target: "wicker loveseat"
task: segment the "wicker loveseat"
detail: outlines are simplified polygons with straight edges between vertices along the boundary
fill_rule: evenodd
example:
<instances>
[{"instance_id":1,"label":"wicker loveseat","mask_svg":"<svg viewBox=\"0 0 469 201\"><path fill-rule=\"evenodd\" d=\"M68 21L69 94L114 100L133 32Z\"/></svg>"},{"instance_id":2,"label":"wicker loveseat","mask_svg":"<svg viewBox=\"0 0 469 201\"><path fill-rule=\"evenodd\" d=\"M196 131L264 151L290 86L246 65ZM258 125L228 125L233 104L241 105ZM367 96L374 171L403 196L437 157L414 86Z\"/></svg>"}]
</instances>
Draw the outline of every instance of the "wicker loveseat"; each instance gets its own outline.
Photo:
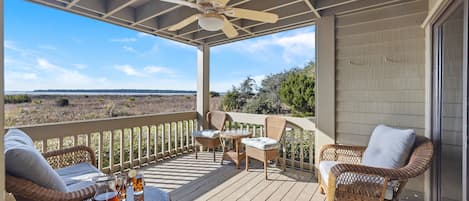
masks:
<instances>
[{"instance_id":1,"label":"wicker loveseat","mask_svg":"<svg viewBox=\"0 0 469 201\"><path fill-rule=\"evenodd\" d=\"M327 184L319 173L318 175L321 193L327 192L326 196L328 201L337 200L385 200L384 192L392 190L392 200L399 200L399 196L403 189L409 179L423 174L429 167L431 163L433 155L433 147L432 143L428 138L421 136L417 136L415 140L414 146L409 159L405 166L395 169L378 168L368 166L360 165L366 146L326 145L320 150L319 161L337 161L341 163L335 165L330 169Z\"/></svg>"},{"instance_id":2,"label":"wicker loveseat","mask_svg":"<svg viewBox=\"0 0 469 201\"><path fill-rule=\"evenodd\" d=\"M29 180L6 174L6 191L14 195L17 201L81 201L93 197L95 193L95 189L94 185L83 188L76 191L66 192L61 192L38 185ZM96 166L95 161L95 156L94 152L91 148L84 146L78 146L70 148L55 151L51 151L43 154L45 158L54 169L62 168L82 163L90 163L94 166Z\"/></svg>"}]
</instances>

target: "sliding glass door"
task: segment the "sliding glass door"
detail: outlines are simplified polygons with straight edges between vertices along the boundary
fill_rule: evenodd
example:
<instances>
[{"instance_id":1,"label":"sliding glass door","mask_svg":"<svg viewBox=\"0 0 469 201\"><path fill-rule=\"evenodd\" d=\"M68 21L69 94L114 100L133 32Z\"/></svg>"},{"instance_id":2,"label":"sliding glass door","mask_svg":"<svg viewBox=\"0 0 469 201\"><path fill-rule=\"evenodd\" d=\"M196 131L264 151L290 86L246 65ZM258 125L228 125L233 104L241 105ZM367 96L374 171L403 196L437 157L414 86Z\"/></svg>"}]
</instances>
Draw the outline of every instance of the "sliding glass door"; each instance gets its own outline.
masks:
<instances>
[{"instance_id":1,"label":"sliding glass door","mask_svg":"<svg viewBox=\"0 0 469 201\"><path fill-rule=\"evenodd\" d=\"M436 156L433 171L433 180L434 188L433 196L434 200L449 201L456 201L463 200L463 184L466 180L463 176L465 173L464 157L466 157L465 150L465 117L467 110L464 103L466 93L463 91L466 89L464 80L467 79L464 75L465 70L463 66L464 60L464 9L462 1L457 1L451 6L434 27L434 48L435 52L434 69L434 96L433 100L434 104L433 115L433 138L436 149Z\"/></svg>"}]
</instances>

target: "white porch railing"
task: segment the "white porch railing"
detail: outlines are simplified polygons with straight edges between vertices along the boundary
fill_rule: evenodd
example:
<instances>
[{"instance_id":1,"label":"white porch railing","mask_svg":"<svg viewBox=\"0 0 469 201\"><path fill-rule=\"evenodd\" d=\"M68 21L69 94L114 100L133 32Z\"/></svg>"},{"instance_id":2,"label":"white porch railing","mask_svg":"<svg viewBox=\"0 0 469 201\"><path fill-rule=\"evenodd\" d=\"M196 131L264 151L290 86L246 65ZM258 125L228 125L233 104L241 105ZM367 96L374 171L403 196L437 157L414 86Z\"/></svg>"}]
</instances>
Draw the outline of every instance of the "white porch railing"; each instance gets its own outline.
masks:
<instances>
[{"instance_id":1,"label":"white porch railing","mask_svg":"<svg viewBox=\"0 0 469 201\"><path fill-rule=\"evenodd\" d=\"M86 121L55 123L24 127L19 127L30 135L35 142L38 149L43 152L70 147L77 145L86 145L96 150L98 169L106 173L116 172L128 168L152 162L168 157L172 157L187 151L192 148L193 144L191 133L197 129L197 112L183 112L181 113L176 113L139 116Z\"/></svg>"},{"instance_id":2,"label":"white porch railing","mask_svg":"<svg viewBox=\"0 0 469 201\"><path fill-rule=\"evenodd\" d=\"M85 145L94 149L96 153L98 168L105 173L111 173L169 158L191 151L194 143L191 133L198 129L197 112L182 112L176 113L149 115L106 119L56 123L19 127L31 136L35 143L37 148L43 152L81 145ZM283 151L282 158L288 167L309 171L314 170L314 134L315 124L310 120L303 118L285 117L288 121L288 130L282 142ZM228 113L227 129L234 129L239 128L251 130L255 136L264 136L263 126L266 115L260 115L241 113Z\"/></svg>"},{"instance_id":3,"label":"white porch railing","mask_svg":"<svg viewBox=\"0 0 469 201\"><path fill-rule=\"evenodd\" d=\"M315 126L314 119L299 118L293 117L284 117L288 120L287 126L287 130L281 143L283 151L281 156L282 160L288 167L310 172L314 172L314 140L315 142L314 134ZM264 136L264 126L266 115L262 115L242 113L231 113L230 111L226 129L247 129L253 132L254 136L258 137L260 136Z\"/></svg>"}]
</instances>

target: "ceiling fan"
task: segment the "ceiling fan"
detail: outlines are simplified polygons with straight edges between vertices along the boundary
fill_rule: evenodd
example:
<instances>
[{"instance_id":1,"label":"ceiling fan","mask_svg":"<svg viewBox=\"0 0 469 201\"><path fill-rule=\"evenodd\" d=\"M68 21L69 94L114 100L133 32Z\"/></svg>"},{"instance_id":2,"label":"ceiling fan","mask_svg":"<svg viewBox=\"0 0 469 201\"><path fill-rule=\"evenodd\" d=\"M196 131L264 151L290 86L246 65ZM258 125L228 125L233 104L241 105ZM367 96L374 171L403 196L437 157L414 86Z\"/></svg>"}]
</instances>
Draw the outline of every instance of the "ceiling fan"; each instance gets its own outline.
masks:
<instances>
[{"instance_id":1,"label":"ceiling fan","mask_svg":"<svg viewBox=\"0 0 469 201\"><path fill-rule=\"evenodd\" d=\"M162 1L187 6L198 10L202 13L195 14L169 27L169 31L176 31L181 29L196 21L198 21L199 26L203 29L209 31L215 31L222 30L227 37L231 38L235 37L239 34L232 24L227 18L226 16L237 18L247 19L257 21L268 23L276 23L278 20L278 15L272 13L232 7L227 6L228 0L198 0L194 3L183 0L160 0Z\"/></svg>"}]
</instances>

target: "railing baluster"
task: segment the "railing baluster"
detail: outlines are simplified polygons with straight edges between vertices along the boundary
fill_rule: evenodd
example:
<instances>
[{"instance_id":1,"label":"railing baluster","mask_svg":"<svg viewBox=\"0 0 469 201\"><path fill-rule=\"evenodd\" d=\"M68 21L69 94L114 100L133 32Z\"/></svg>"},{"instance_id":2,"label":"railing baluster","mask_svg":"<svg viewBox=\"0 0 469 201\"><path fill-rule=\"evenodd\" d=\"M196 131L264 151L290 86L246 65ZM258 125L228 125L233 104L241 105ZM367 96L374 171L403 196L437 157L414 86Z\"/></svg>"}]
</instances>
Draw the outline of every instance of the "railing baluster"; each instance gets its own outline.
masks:
<instances>
[{"instance_id":1,"label":"railing baluster","mask_svg":"<svg viewBox=\"0 0 469 201\"><path fill-rule=\"evenodd\" d=\"M197 130L196 127L196 123L195 121L197 120L192 120L191 139L193 150L195 146L195 139L192 135L193 132Z\"/></svg>"},{"instance_id":2,"label":"railing baluster","mask_svg":"<svg viewBox=\"0 0 469 201\"><path fill-rule=\"evenodd\" d=\"M168 126L168 148L169 156L170 158L173 151L171 148L171 123L169 123Z\"/></svg>"},{"instance_id":3,"label":"railing baluster","mask_svg":"<svg viewBox=\"0 0 469 201\"><path fill-rule=\"evenodd\" d=\"M158 159L158 144L159 146L158 141L159 143L158 138L159 129L158 125L155 125L154 128L154 158L155 156L154 161L157 161Z\"/></svg>"},{"instance_id":4,"label":"railing baluster","mask_svg":"<svg viewBox=\"0 0 469 201\"><path fill-rule=\"evenodd\" d=\"M133 134L134 132L133 128L128 129L129 131L129 159L130 163L129 168L132 169L133 167L133 162L134 160L133 151L134 153L133 148Z\"/></svg>"},{"instance_id":5,"label":"railing baluster","mask_svg":"<svg viewBox=\"0 0 469 201\"><path fill-rule=\"evenodd\" d=\"M146 135L147 139L146 137L146 145L147 143L146 149L146 153L147 163L151 162L150 161L151 155L150 144L151 130L151 126L146 126L147 130Z\"/></svg>"},{"instance_id":6,"label":"railing baluster","mask_svg":"<svg viewBox=\"0 0 469 201\"><path fill-rule=\"evenodd\" d=\"M104 157L103 150L103 137L102 132L98 132L98 169L101 170L103 169L103 155Z\"/></svg>"},{"instance_id":7,"label":"railing baluster","mask_svg":"<svg viewBox=\"0 0 469 201\"><path fill-rule=\"evenodd\" d=\"M86 135L86 146L90 147L91 139L91 134L89 133L87 134Z\"/></svg>"},{"instance_id":8,"label":"railing baluster","mask_svg":"<svg viewBox=\"0 0 469 201\"><path fill-rule=\"evenodd\" d=\"M79 136L75 135L73 137L72 147L75 146L79 145L78 144L78 137Z\"/></svg>"},{"instance_id":9,"label":"railing baluster","mask_svg":"<svg viewBox=\"0 0 469 201\"><path fill-rule=\"evenodd\" d=\"M143 143L142 138L142 131L143 133L142 127L138 127L137 130L138 128L138 163L140 167L142 163L142 141Z\"/></svg>"},{"instance_id":10,"label":"railing baluster","mask_svg":"<svg viewBox=\"0 0 469 201\"><path fill-rule=\"evenodd\" d=\"M304 138L304 134L303 129L300 129L300 169L303 170L304 170L304 140L305 142Z\"/></svg>"},{"instance_id":11,"label":"railing baluster","mask_svg":"<svg viewBox=\"0 0 469 201\"><path fill-rule=\"evenodd\" d=\"M290 132L292 136L292 141L289 143L291 143L290 147L291 145L291 152L290 156L291 166L293 168L295 168L295 151L296 137L295 132Z\"/></svg>"},{"instance_id":12,"label":"railing baluster","mask_svg":"<svg viewBox=\"0 0 469 201\"><path fill-rule=\"evenodd\" d=\"M120 154L119 159L120 157L120 171L123 171L124 167L124 134L122 129L120 129L119 132L119 148Z\"/></svg>"},{"instance_id":13,"label":"railing baluster","mask_svg":"<svg viewBox=\"0 0 469 201\"><path fill-rule=\"evenodd\" d=\"M184 136L183 123L181 120L179 123L178 121L179 127L179 132L180 140L179 144L180 148L180 152L183 153L184 151Z\"/></svg>"},{"instance_id":14,"label":"railing baluster","mask_svg":"<svg viewBox=\"0 0 469 201\"><path fill-rule=\"evenodd\" d=\"M165 156L165 144L166 146L165 141L165 124L160 125L161 127L161 144L162 158L166 157Z\"/></svg>"},{"instance_id":15,"label":"railing baluster","mask_svg":"<svg viewBox=\"0 0 469 201\"><path fill-rule=\"evenodd\" d=\"M282 144L282 149L283 153L282 154L283 158L282 165L284 167L286 167L287 154L286 145L287 145L285 135L282 141L283 145Z\"/></svg>"},{"instance_id":16,"label":"railing baluster","mask_svg":"<svg viewBox=\"0 0 469 201\"><path fill-rule=\"evenodd\" d=\"M178 122L173 122L175 123L171 123L171 125L173 125L174 142L174 147L175 155L177 155L178 151L178 139L179 141L178 136Z\"/></svg>"},{"instance_id":17,"label":"railing baluster","mask_svg":"<svg viewBox=\"0 0 469 201\"><path fill-rule=\"evenodd\" d=\"M308 132L309 136L309 164L310 172L313 173L314 171L314 148L313 150L315 137L314 134L312 132Z\"/></svg>"},{"instance_id":18,"label":"railing baluster","mask_svg":"<svg viewBox=\"0 0 469 201\"><path fill-rule=\"evenodd\" d=\"M185 133L186 139L185 148L188 152L189 148L189 121L185 121Z\"/></svg>"},{"instance_id":19,"label":"railing baluster","mask_svg":"<svg viewBox=\"0 0 469 201\"><path fill-rule=\"evenodd\" d=\"M63 137L60 137L58 141L59 141L58 144L58 150L62 150L63 148Z\"/></svg>"},{"instance_id":20,"label":"railing baluster","mask_svg":"<svg viewBox=\"0 0 469 201\"><path fill-rule=\"evenodd\" d=\"M114 133L115 132L111 131L109 133L109 168L111 173L112 173L114 169L113 165L114 167L114 145L113 147L114 143Z\"/></svg>"},{"instance_id":21,"label":"railing baluster","mask_svg":"<svg viewBox=\"0 0 469 201\"><path fill-rule=\"evenodd\" d=\"M256 136L257 132L257 126L255 125L253 125L253 132L252 133L254 137Z\"/></svg>"}]
</instances>

